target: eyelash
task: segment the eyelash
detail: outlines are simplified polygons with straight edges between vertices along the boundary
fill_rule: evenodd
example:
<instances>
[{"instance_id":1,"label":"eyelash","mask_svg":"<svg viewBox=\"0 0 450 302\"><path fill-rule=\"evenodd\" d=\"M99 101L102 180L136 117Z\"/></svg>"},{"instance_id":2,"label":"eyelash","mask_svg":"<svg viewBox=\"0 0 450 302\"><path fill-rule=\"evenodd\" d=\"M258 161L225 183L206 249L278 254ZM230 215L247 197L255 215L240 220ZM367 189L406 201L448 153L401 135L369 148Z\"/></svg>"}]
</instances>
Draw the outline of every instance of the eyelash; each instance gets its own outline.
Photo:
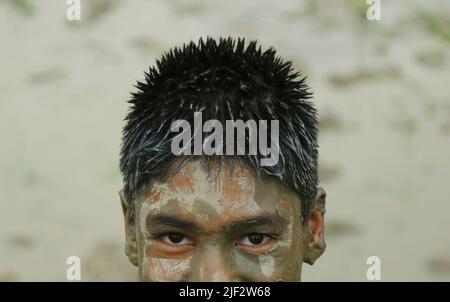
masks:
<instances>
[{"instance_id":1,"label":"eyelash","mask_svg":"<svg viewBox=\"0 0 450 302\"><path fill-rule=\"evenodd\" d=\"M237 241L237 244L242 241L246 239L250 243L248 244L241 244L248 247L256 247L261 246L267 243L267 241L271 240L275 240L276 238L275 236L265 233L251 233L241 237L242 238ZM251 243L250 240L250 236L252 236L253 235L259 235L263 237L262 240L262 242L258 244Z\"/></svg>"},{"instance_id":2,"label":"eyelash","mask_svg":"<svg viewBox=\"0 0 450 302\"><path fill-rule=\"evenodd\" d=\"M276 236L270 234L264 233L251 233L242 237L236 241L235 245L240 245L248 247L258 247L267 244L267 241L272 240L277 240ZM174 246L179 246L192 245L194 241L187 236L181 233L173 233L166 233L156 236L155 239L159 240L166 244ZM262 236L262 243L252 243L250 237L253 235ZM178 242L173 242L170 238L170 236L177 236L182 237L176 239L182 239ZM249 242L244 244L241 243L245 240ZM183 241L189 241L184 243Z\"/></svg>"},{"instance_id":3,"label":"eyelash","mask_svg":"<svg viewBox=\"0 0 450 302\"><path fill-rule=\"evenodd\" d=\"M174 232L172 233L167 233L156 236L156 239L161 241L164 243L175 246L180 246L189 245L193 244L193 240L191 239L187 236L181 233L178 233ZM182 237L180 242L184 242L182 241L187 240L190 242L186 243L179 243L168 242L170 241L169 236L178 236ZM167 240L165 240L166 238L164 237L167 237Z\"/></svg>"}]
</instances>

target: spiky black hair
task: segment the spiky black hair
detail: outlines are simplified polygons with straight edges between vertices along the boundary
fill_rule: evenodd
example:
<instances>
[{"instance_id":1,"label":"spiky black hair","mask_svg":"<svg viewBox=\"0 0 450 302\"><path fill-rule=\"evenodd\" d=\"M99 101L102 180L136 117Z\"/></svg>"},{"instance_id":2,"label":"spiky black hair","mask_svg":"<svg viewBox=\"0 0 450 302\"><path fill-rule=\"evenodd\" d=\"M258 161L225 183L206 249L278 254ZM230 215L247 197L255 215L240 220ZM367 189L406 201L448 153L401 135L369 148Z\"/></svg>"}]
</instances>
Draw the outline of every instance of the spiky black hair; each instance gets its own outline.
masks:
<instances>
[{"instance_id":1,"label":"spiky black hair","mask_svg":"<svg viewBox=\"0 0 450 302\"><path fill-rule=\"evenodd\" d=\"M120 168L123 175L125 196L129 200L133 199L138 191L147 185L152 178L161 176L175 157L171 151L171 141L174 135L170 130L173 121L183 119L192 123L194 111L202 111L203 120L215 119L221 121L233 119L250 120L279 120L279 162L274 166L260 166L255 156L247 155L242 157L252 164L259 174L277 176L285 184L299 194L302 201L302 217L305 222L317 191L318 175L317 163L318 155L317 133L318 129L317 112L309 100L312 95L309 88L299 73L293 71L291 62L282 60L273 48L262 51L255 40L247 44L244 39L218 39L207 38L196 43L192 42L180 48L174 48L166 53L145 74L145 80L136 84L137 92L133 93L130 102L131 106L125 120L121 153Z\"/></svg>"}]
</instances>

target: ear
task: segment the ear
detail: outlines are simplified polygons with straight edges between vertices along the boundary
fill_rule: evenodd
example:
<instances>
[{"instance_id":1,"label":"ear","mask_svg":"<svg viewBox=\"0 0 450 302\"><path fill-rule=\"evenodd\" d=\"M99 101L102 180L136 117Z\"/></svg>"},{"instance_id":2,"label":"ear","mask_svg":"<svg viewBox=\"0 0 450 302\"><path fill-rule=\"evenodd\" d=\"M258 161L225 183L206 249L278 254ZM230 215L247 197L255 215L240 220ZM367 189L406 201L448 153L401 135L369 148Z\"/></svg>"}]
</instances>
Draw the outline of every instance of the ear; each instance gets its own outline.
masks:
<instances>
[{"instance_id":1,"label":"ear","mask_svg":"<svg viewBox=\"0 0 450 302\"><path fill-rule=\"evenodd\" d=\"M129 259L131 263L137 266L138 264L138 258L137 245L135 224L134 209L133 205L126 198L123 190L120 190L119 193L122 208L124 216L125 228L125 240L126 238L125 247L125 252Z\"/></svg>"},{"instance_id":2,"label":"ear","mask_svg":"<svg viewBox=\"0 0 450 302\"><path fill-rule=\"evenodd\" d=\"M322 254L326 248L326 244L324 240L324 224L325 204L326 194L325 190L320 187L319 186L316 197L312 205L310 213L305 229L305 248L303 261L307 263L312 265Z\"/></svg>"}]
</instances>

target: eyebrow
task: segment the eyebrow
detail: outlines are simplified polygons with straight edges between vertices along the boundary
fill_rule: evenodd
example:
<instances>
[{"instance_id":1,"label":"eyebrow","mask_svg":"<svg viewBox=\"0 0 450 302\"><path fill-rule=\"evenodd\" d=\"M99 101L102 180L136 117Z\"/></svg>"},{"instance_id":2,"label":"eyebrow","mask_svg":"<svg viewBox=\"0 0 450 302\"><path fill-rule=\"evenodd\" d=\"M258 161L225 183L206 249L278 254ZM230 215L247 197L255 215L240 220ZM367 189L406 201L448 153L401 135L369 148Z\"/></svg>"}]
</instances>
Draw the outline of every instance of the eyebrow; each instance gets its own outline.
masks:
<instances>
[{"instance_id":1,"label":"eyebrow","mask_svg":"<svg viewBox=\"0 0 450 302\"><path fill-rule=\"evenodd\" d=\"M279 216L273 215L261 215L241 220L235 220L228 224L222 227L230 232L237 232L262 226L273 228L281 231L288 223L286 220ZM148 215L146 221L146 226L149 231L153 228L170 227L187 231L197 231L201 229L196 223L176 216L164 214Z\"/></svg>"},{"instance_id":2,"label":"eyebrow","mask_svg":"<svg viewBox=\"0 0 450 302\"><path fill-rule=\"evenodd\" d=\"M171 227L179 229L188 230L192 230L199 229L199 227L193 222L175 216L162 214L159 214L155 215L151 215L147 216L146 221L146 226L148 230L151 230L151 228L160 227Z\"/></svg>"},{"instance_id":3,"label":"eyebrow","mask_svg":"<svg viewBox=\"0 0 450 302\"><path fill-rule=\"evenodd\" d=\"M242 220L237 220L232 222L227 228L231 231L237 231L242 230L259 227L261 226L270 227L275 229L282 230L288 223L286 220L279 216L273 215L261 215L263 216L258 216Z\"/></svg>"}]
</instances>

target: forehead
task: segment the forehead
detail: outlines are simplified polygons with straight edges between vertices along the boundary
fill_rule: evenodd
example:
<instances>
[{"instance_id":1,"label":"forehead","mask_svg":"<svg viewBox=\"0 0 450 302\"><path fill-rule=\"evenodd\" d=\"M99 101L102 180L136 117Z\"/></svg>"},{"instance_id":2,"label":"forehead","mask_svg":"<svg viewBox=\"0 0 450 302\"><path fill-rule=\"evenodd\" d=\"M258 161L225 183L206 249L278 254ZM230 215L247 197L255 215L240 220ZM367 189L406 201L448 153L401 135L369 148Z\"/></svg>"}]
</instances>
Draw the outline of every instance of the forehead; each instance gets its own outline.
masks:
<instances>
[{"instance_id":1,"label":"forehead","mask_svg":"<svg viewBox=\"0 0 450 302\"><path fill-rule=\"evenodd\" d=\"M208 168L202 160L194 160L186 163L172 176L164 180L151 181L142 206L143 212L140 214L165 214L176 215L182 218L201 220L205 223L212 219L217 223L223 223L234 220L268 214L278 214L282 216L288 216L294 212L299 212L300 203L296 195L283 190L278 180L267 177L258 177L253 167L242 161L231 163L223 163L211 162Z\"/></svg>"}]
</instances>

